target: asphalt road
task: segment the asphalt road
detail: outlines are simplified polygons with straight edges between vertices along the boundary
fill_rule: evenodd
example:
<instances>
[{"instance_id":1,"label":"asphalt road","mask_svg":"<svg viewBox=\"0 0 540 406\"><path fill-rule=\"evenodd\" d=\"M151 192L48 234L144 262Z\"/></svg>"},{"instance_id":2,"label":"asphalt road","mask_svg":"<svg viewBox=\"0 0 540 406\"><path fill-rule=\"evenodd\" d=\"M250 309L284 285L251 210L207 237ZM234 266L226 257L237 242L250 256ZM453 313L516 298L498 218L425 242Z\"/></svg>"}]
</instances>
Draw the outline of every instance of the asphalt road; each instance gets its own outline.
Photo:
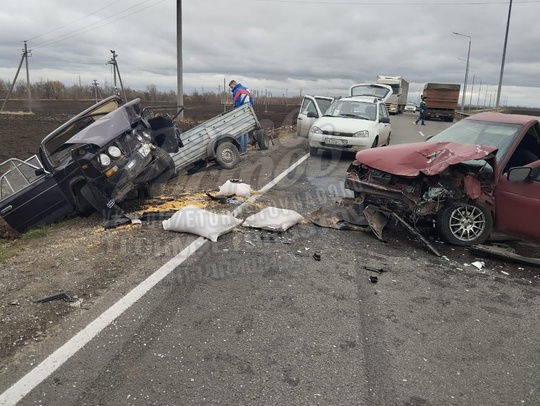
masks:
<instances>
[{"instance_id":1,"label":"asphalt road","mask_svg":"<svg viewBox=\"0 0 540 406\"><path fill-rule=\"evenodd\" d=\"M90 325L77 339L58 349L51 362L0 395L0 404L10 404L21 396L20 405L417 405L540 405L539 284L537 278L524 278L515 264L515 274L488 267L479 270L462 261L459 248L443 259L403 236L401 244L383 243L367 232L318 227L305 220L282 234L247 228L221 236L216 243L187 237L185 255L160 271L150 290L128 306L126 301L117 306L118 316L95 336ZM343 188L344 173L353 157L306 157L298 153L291 162L302 161L253 204L289 208L305 215L349 195ZM392 143L411 142L439 132L448 123L428 122L426 126L414 126L412 113L392 118ZM307 144L293 139L274 148L294 147L307 153ZM282 161L283 171L291 164ZM383 269L382 274L368 269Z\"/></svg>"}]
</instances>

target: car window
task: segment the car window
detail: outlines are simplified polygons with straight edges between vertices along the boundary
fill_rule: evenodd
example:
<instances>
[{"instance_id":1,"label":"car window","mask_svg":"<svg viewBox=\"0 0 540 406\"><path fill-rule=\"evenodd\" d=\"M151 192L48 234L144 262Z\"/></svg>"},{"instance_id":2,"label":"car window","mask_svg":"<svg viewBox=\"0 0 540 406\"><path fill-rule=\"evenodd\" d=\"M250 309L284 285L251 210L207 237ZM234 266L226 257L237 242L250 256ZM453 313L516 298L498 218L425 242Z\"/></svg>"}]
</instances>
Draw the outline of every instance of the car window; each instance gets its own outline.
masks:
<instances>
[{"instance_id":1,"label":"car window","mask_svg":"<svg viewBox=\"0 0 540 406\"><path fill-rule=\"evenodd\" d=\"M498 161L505 156L516 136L522 128L522 125L516 124L497 123L471 120L462 120L442 131L428 140L427 142L435 142L446 141L466 144L483 145L488 145L498 148L496 155Z\"/></svg>"},{"instance_id":2,"label":"car window","mask_svg":"<svg viewBox=\"0 0 540 406\"><path fill-rule=\"evenodd\" d=\"M332 100L326 99L317 99L317 102L322 114L326 114L325 113L331 104L332 102Z\"/></svg>"},{"instance_id":3,"label":"car window","mask_svg":"<svg viewBox=\"0 0 540 406\"><path fill-rule=\"evenodd\" d=\"M356 118L369 120L374 121L376 118L376 104L366 102L349 100L340 100L332 103L326 112L324 116L343 117Z\"/></svg>"},{"instance_id":4,"label":"car window","mask_svg":"<svg viewBox=\"0 0 540 406\"><path fill-rule=\"evenodd\" d=\"M384 103L380 103L379 106L379 114L380 118L385 117L389 117L388 111L386 105Z\"/></svg>"},{"instance_id":5,"label":"car window","mask_svg":"<svg viewBox=\"0 0 540 406\"><path fill-rule=\"evenodd\" d=\"M309 113L317 113L316 107L311 99L304 99L300 112L302 112L300 113L306 115Z\"/></svg>"},{"instance_id":6,"label":"car window","mask_svg":"<svg viewBox=\"0 0 540 406\"><path fill-rule=\"evenodd\" d=\"M37 169L43 169L42 165L36 155L34 155L25 161L20 160L16 158L12 158L0 164L0 201L21 190L44 175L35 171Z\"/></svg>"}]
</instances>

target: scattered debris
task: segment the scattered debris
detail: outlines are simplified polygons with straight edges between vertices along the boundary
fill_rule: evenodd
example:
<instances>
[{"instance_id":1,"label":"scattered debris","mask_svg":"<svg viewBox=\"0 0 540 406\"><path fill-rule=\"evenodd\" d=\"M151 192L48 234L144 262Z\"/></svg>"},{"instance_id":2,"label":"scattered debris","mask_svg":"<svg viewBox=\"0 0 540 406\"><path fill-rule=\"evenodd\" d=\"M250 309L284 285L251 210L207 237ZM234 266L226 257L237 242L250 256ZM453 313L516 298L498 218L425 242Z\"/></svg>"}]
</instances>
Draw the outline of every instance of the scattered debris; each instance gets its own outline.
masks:
<instances>
[{"instance_id":1,"label":"scattered debris","mask_svg":"<svg viewBox=\"0 0 540 406\"><path fill-rule=\"evenodd\" d=\"M530 265L535 266L540 266L540 258L525 257L520 255L516 254L508 249L502 247L496 246L477 245L470 247L470 251L476 254L486 254L497 258L504 259L518 263Z\"/></svg>"},{"instance_id":2,"label":"scattered debris","mask_svg":"<svg viewBox=\"0 0 540 406\"><path fill-rule=\"evenodd\" d=\"M368 266L364 266L364 270L365 268L367 271L380 273L387 272L385 269L380 268L376 268Z\"/></svg>"},{"instance_id":3,"label":"scattered debris","mask_svg":"<svg viewBox=\"0 0 540 406\"><path fill-rule=\"evenodd\" d=\"M315 224L322 227L332 228L340 230L349 230L368 231L369 229L368 224L364 216L359 209L360 205L354 203L354 199L350 198L343 198L326 207L322 207L308 214L308 219Z\"/></svg>"},{"instance_id":4,"label":"scattered debris","mask_svg":"<svg viewBox=\"0 0 540 406\"><path fill-rule=\"evenodd\" d=\"M314 252L313 257L316 261L320 261L321 259L321 255L319 253L315 253Z\"/></svg>"},{"instance_id":5,"label":"scattered debris","mask_svg":"<svg viewBox=\"0 0 540 406\"><path fill-rule=\"evenodd\" d=\"M33 302L36 303L44 303L56 300L63 300L67 302L72 302L73 300L69 295L64 292L59 293L44 297Z\"/></svg>"},{"instance_id":6,"label":"scattered debris","mask_svg":"<svg viewBox=\"0 0 540 406\"><path fill-rule=\"evenodd\" d=\"M485 263L481 261L475 261L470 264L479 270L481 270L485 265Z\"/></svg>"},{"instance_id":7,"label":"scattered debris","mask_svg":"<svg viewBox=\"0 0 540 406\"><path fill-rule=\"evenodd\" d=\"M369 277L371 278L369 278L372 283L377 283L378 281L378 277L373 275L371 276Z\"/></svg>"}]
</instances>

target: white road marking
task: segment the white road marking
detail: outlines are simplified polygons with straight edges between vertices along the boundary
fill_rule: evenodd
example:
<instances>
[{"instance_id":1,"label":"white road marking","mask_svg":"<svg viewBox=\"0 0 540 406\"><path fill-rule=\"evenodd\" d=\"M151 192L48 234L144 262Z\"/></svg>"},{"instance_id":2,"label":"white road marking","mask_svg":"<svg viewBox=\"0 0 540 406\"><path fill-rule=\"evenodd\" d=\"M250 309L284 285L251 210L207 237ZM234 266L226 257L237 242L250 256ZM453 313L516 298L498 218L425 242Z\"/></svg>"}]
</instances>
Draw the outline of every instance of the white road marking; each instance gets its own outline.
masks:
<instances>
[{"instance_id":1,"label":"white road marking","mask_svg":"<svg viewBox=\"0 0 540 406\"><path fill-rule=\"evenodd\" d=\"M69 340L23 377L0 395L0 405L14 405L47 378L109 325L175 269L205 244L209 240L200 237L161 267L82 330ZM255 201L275 185L310 156L306 154L265 186L239 206L232 214L237 217L247 205Z\"/></svg>"}]
</instances>

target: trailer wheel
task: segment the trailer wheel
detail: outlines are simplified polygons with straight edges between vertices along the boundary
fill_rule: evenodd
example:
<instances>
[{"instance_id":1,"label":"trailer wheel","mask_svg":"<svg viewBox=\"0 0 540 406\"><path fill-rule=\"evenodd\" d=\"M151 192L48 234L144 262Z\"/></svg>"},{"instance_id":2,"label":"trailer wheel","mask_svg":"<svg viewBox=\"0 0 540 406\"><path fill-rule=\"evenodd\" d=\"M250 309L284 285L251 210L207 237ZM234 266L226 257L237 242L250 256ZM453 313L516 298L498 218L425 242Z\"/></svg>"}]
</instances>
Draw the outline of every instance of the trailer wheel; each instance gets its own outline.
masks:
<instances>
[{"instance_id":1,"label":"trailer wheel","mask_svg":"<svg viewBox=\"0 0 540 406\"><path fill-rule=\"evenodd\" d=\"M258 129L256 133L256 139L260 149L263 150L267 150L269 147L269 139L264 130L265 129Z\"/></svg>"},{"instance_id":2,"label":"trailer wheel","mask_svg":"<svg viewBox=\"0 0 540 406\"><path fill-rule=\"evenodd\" d=\"M216 158L217 163L225 169L231 169L235 167L239 163L240 159L240 154L238 148L231 141L225 141L220 143L217 147L215 152Z\"/></svg>"}]
</instances>

